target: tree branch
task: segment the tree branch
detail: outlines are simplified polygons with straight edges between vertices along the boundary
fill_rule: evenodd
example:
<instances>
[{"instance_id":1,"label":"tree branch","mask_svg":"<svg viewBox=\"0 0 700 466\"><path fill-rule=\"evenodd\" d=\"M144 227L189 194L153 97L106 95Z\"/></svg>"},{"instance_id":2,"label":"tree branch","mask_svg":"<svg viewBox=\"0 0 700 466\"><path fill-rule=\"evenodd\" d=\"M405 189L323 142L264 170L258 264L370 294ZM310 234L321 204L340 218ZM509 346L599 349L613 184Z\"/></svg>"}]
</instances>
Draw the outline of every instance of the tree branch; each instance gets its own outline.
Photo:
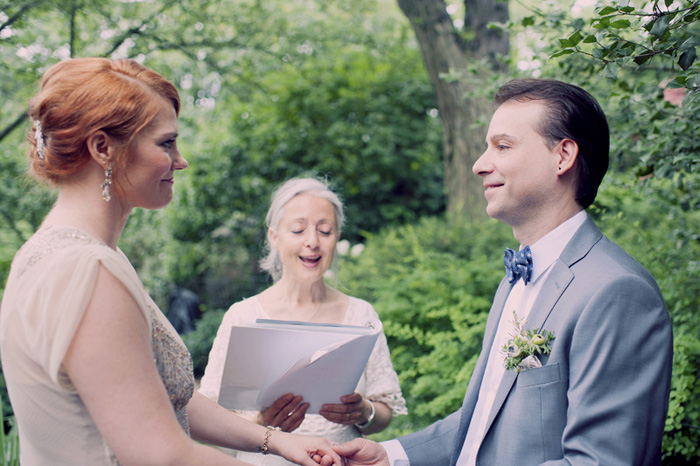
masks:
<instances>
[{"instance_id":1,"label":"tree branch","mask_svg":"<svg viewBox=\"0 0 700 466\"><path fill-rule=\"evenodd\" d=\"M22 124L27 117L27 112L25 111L14 120L10 125L0 132L0 142L13 131Z\"/></svg>"},{"instance_id":2,"label":"tree branch","mask_svg":"<svg viewBox=\"0 0 700 466\"><path fill-rule=\"evenodd\" d=\"M76 27L76 21L77 5L73 1L69 14L69 56L74 58L75 54L75 49Z\"/></svg>"},{"instance_id":3,"label":"tree branch","mask_svg":"<svg viewBox=\"0 0 700 466\"><path fill-rule=\"evenodd\" d=\"M14 220L13 216L2 210L0 212L3 218L4 217L9 228L16 234L21 243L27 242L27 238L25 236L22 232L17 226Z\"/></svg>"},{"instance_id":4,"label":"tree branch","mask_svg":"<svg viewBox=\"0 0 700 466\"><path fill-rule=\"evenodd\" d=\"M18 20L26 11L36 6L41 2L36 1L30 2L24 5L19 9L17 13L8 18L9 19L0 25L0 32L7 27L11 26L14 22Z\"/></svg>"}]
</instances>

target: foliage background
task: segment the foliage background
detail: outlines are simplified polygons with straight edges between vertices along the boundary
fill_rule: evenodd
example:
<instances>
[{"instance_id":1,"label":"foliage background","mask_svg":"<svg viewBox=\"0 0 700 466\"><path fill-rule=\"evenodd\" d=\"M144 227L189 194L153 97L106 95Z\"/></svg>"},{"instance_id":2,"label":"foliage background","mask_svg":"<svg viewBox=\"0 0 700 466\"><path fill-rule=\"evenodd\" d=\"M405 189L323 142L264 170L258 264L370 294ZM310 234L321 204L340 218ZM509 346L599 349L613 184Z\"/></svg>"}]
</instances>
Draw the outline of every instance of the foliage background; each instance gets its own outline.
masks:
<instances>
[{"instance_id":1,"label":"foliage background","mask_svg":"<svg viewBox=\"0 0 700 466\"><path fill-rule=\"evenodd\" d=\"M52 201L52 193L25 179L24 140L29 125L23 116L27 100L36 91L37 79L48 65L71 56L134 57L176 82L183 98L180 145L191 165L179 178L173 204L161 211L137 211L132 215L120 243L158 303L167 311L167 297L175 287L188 287L201 295L203 315L194 333L183 335L199 371L203 370L213 334L227 305L268 285L257 269L268 197L275 185L288 177L309 173L327 177L345 200L349 219L344 238L367 247L359 257L344 255L339 285L343 291L371 301L382 318L410 412L375 438L388 438L420 428L458 408L479 351L486 313L502 273L500 254L504 246L515 247L510 230L499 223L446 216L441 132L434 95L409 25L393 1L237 0L66 1L28 0L0 4L0 276L3 283L13 254L37 227ZM511 22L492 26L506 28L517 45L504 60L510 72L498 74L473 92L489 98L497 85L516 75L558 77L591 90L604 107L612 130L611 170L590 212L604 231L651 271L663 291L674 325L675 347L673 384L664 440L664 464L700 463L700 305L700 229L698 185L698 72L699 2L684 1L607 1L598 6L574 0L561 2L511 2ZM466 4L450 0L447 11L457 20ZM5 419L12 414L0 376L0 396ZM681 93L682 105L668 101L671 92Z\"/></svg>"}]
</instances>

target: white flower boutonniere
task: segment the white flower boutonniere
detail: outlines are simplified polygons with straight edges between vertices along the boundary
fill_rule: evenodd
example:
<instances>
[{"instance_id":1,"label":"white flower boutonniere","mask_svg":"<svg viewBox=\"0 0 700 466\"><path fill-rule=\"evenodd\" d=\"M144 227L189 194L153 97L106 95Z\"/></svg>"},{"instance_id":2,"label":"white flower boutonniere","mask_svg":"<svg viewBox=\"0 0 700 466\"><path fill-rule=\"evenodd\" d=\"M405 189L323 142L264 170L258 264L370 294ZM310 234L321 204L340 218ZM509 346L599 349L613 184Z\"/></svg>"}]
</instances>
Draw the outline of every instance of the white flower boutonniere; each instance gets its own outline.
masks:
<instances>
[{"instance_id":1,"label":"white flower boutonniere","mask_svg":"<svg viewBox=\"0 0 700 466\"><path fill-rule=\"evenodd\" d=\"M546 332L542 329L524 329L525 321L521 322L518 318L516 311L513 312L514 317L513 322L516 332L514 336L506 343L502 349L505 355L504 363L507 370L515 369L518 372L537 367L541 367L541 363L537 356L540 354L549 354L551 351L551 343L555 338L554 333L550 331Z\"/></svg>"}]
</instances>

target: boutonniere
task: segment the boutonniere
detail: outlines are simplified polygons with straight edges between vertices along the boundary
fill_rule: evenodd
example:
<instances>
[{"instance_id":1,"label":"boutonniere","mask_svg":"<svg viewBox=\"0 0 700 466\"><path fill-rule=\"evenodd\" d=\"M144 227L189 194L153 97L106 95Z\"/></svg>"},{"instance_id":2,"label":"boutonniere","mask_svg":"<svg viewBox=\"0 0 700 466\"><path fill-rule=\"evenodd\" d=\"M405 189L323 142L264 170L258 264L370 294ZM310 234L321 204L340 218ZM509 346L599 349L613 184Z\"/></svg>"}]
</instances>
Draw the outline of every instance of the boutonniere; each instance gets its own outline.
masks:
<instances>
[{"instance_id":1,"label":"boutonniere","mask_svg":"<svg viewBox=\"0 0 700 466\"><path fill-rule=\"evenodd\" d=\"M521 322L518 318L517 314L514 310L513 315L513 323L516 331L513 337L506 343L502 349L505 355L505 366L507 370L515 369L518 372L532 368L541 367L541 363L537 356L540 354L549 354L551 351L551 343L555 338L554 333L550 331L546 332L542 329L524 329L525 321Z\"/></svg>"}]
</instances>

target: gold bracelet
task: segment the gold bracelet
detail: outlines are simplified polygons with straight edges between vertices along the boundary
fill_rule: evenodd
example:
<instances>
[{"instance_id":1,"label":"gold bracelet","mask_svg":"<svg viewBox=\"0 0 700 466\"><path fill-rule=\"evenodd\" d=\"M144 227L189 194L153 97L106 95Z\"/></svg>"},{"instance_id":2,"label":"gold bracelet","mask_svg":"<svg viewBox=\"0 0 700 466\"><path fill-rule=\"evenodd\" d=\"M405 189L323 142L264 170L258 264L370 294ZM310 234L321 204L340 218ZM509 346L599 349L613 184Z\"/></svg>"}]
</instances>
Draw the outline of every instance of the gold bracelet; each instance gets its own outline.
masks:
<instances>
[{"instance_id":1,"label":"gold bracelet","mask_svg":"<svg viewBox=\"0 0 700 466\"><path fill-rule=\"evenodd\" d=\"M264 454L262 455L266 455L270 453L268 444L273 431L278 431L282 429L279 427L266 426L266 431L264 440L261 446L258 447L258 452Z\"/></svg>"}]
</instances>

